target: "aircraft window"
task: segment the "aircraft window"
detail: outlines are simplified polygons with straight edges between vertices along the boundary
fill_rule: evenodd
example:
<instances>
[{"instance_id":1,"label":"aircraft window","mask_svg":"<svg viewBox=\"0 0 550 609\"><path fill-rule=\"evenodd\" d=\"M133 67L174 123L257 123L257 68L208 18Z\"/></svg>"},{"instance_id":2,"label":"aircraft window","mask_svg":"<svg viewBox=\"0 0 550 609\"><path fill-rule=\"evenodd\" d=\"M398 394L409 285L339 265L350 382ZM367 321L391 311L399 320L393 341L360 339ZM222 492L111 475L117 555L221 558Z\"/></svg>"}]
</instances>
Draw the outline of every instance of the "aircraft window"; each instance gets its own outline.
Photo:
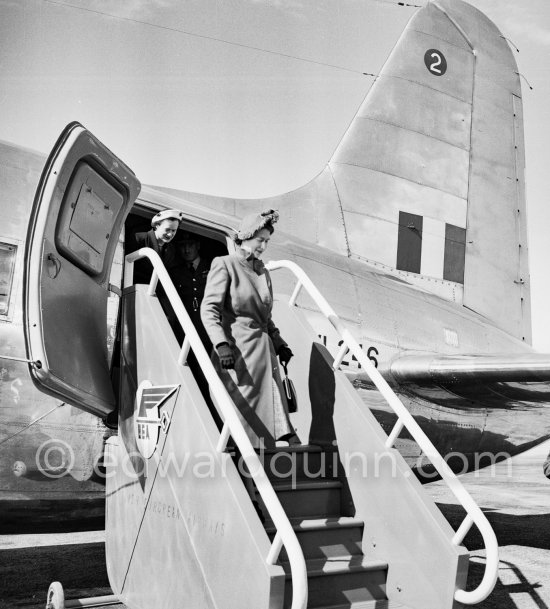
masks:
<instances>
[{"instance_id":1,"label":"aircraft window","mask_svg":"<svg viewBox=\"0 0 550 609\"><path fill-rule=\"evenodd\" d=\"M0 243L0 314L5 315L8 313L10 297L12 287L17 247L14 245L4 243Z\"/></svg>"},{"instance_id":2,"label":"aircraft window","mask_svg":"<svg viewBox=\"0 0 550 609\"><path fill-rule=\"evenodd\" d=\"M59 248L69 260L89 274L97 275L102 271L105 259L108 253L109 234L124 203L124 195L98 173L92 166L83 162L78 165L72 177L65 196L62 211L56 232L56 240Z\"/></svg>"},{"instance_id":3,"label":"aircraft window","mask_svg":"<svg viewBox=\"0 0 550 609\"><path fill-rule=\"evenodd\" d=\"M399 211L398 243L396 269L416 273L420 273L421 265L422 238L423 222L422 216Z\"/></svg>"},{"instance_id":4,"label":"aircraft window","mask_svg":"<svg viewBox=\"0 0 550 609\"><path fill-rule=\"evenodd\" d=\"M15 266L15 259L17 251L17 247L8 243L0 243L0 315L7 315L10 302L11 287L13 282L13 273Z\"/></svg>"}]
</instances>

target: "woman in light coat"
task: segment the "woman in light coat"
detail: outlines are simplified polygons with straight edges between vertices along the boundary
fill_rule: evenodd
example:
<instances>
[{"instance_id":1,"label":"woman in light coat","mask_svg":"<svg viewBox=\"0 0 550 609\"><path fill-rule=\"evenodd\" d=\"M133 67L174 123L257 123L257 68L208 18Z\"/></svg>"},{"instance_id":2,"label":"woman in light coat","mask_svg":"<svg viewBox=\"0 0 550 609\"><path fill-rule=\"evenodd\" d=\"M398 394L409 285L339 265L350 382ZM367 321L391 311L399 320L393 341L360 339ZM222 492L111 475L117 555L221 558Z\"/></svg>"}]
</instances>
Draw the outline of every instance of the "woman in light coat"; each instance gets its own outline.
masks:
<instances>
[{"instance_id":1,"label":"woman in light coat","mask_svg":"<svg viewBox=\"0 0 550 609\"><path fill-rule=\"evenodd\" d=\"M236 406L253 447L273 447L276 440L287 440L290 444L299 442L290 423L276 355L282 363L288 363L293 354L271 319L273 296L270 275L259 258L266 248L278 217L277 212L271 210L258 214L250 214L243 219L235 241L238 247L236 253L214 259L208 277L201 309L201 318L214 348L212 356L214 365Z\"/></svg>"}]
</instances>

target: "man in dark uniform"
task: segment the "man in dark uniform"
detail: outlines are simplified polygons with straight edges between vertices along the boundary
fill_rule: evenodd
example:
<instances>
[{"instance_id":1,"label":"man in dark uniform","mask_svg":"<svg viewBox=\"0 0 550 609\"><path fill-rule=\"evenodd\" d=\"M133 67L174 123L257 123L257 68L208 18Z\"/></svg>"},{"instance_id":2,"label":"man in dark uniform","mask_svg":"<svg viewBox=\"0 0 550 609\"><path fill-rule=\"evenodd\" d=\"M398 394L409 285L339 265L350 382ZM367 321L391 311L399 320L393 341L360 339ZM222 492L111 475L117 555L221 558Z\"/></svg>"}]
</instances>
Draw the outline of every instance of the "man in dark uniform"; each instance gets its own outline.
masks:
<instances>
[{"instance_id":1,"label":"man in dark uniform","mask_svg":"<svg viewBox=\"0 0 550 609\"><path fill-rule=\"evenodd\" d=\"M177 291L200 337L207 352L211 353L212 345L201 320L200 307L203 297L211 261L202 257L200 253L200 236L183 230L177 237L176 246L179 260L171 274ZM188 357L188 363L218 428L221 429L223 423L210 397L209 385L192 350ZM181 345L184 339L183 331L177 322L175 333Z\"/></svg>"},{"instance_id":2,"label":"man in dark uniform","mask_svg":"<svg viewBox=\"0 0 550 609\"><path fill-rule=\"evenodd\" d=\"M175 245L173 241L178 229L183 216L181 211L173 210L165 210L156 214L151 221L152 229L146 232L140 232L135 234L134 239L134 243L130 245L129 253L143 247L149 247L158 253L171 276L174 268L178 261L178 257ZM148 259L142 259L134 262L134 283L149 283L152 273L152 266Z\"/></svg>"},{"instance_id":3,"label":"man in dark uniform","mask_svg":"<svg viewBox=\"0 0 550 609\"><path fill-rule=\"evenodd\" d=\"M200 315L200 307L203 297L211 261L203 258L200 254L200 239L198 235L183 230L178 236L176 246L179 260L171 274L177 291L207 351L211 351L211 344L207 334L204 329Z\"/></svg>"}]
</instances>

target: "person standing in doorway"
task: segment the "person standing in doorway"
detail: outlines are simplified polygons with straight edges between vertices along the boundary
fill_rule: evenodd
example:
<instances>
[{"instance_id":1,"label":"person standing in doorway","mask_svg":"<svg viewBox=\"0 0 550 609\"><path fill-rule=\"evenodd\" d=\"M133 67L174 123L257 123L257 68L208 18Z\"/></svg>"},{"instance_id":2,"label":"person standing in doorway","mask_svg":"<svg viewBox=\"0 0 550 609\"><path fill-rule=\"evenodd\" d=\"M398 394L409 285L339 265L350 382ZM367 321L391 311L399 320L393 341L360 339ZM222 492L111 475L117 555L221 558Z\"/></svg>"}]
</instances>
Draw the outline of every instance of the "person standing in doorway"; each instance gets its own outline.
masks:
<instances>
[{"instance_id":1,"label":"person standing in doorway","mask_svg":"<svg viewBox=\"0 0 550 609\"><path fill-rule=\"evenodd\" d=\"M178 235L175 243L179 259L173 273L173 280L177 291L208 353L211 349L211 344L202 322L200 314L200 307L203 299L207 278L210 268L210 261L201 255L201 242L199 236L188 231L181 231ZM183 338L180 333L177 338L182 342Z\"/></svg>"},{"instance_id":2,"label":"person standing in doorway","mask_svg":"<svg viewBox=\"0 0 550 609\"><path fill-rule=\"evenodd\" d=\"M132 252L144 247L148 247L154 250L160 257L169 273L170 273L177 262L177 253L173 240L177 232L184 213L177 210L170 209L157 213L151 220L151 230L144 232L139 232L134 235L134 242L127 253ZM140 259L134 265L134 283L147 283L150 281L153 269L151 264L148 259Z\"/></svg>"}]
</instances>

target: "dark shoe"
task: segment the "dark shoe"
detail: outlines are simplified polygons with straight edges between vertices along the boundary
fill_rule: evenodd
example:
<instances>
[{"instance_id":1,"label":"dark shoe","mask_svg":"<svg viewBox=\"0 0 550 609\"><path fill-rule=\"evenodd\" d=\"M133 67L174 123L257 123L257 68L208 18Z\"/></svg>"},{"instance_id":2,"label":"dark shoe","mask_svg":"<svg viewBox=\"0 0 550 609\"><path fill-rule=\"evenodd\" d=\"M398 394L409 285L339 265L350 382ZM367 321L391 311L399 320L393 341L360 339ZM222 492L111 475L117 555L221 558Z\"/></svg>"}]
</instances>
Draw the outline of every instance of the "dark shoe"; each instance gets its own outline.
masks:
<instances>
[{"instance_id":1,"label":"dark shoe","mask_svg":"<svg viewBox=\"0 0 550 609\"><path fill-rule=\"evenodd\" d=\"M284 441L288 442L289 446L295 445L299 445L302 443L296 433L288 433L278 438L278 441Z\"/></svg>"}]
</instances>

